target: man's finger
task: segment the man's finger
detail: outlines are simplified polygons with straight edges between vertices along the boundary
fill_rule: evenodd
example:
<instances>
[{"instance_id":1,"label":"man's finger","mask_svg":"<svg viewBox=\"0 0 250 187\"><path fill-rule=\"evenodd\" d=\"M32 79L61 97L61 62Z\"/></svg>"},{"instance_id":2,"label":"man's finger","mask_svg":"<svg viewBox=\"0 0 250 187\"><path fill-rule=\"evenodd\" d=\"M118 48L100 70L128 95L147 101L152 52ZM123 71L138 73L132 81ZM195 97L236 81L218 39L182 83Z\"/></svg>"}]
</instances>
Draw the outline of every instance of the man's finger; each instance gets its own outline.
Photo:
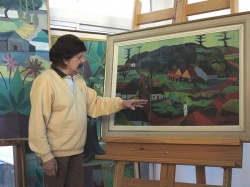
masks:
<instances>
[{"instance_id":1,"label":"man's finger","mask_svg":"<svg viewBox=\"0 0 250 187\"><path fill-rule=\"evenodd\" d=\"M53 176L52 175L50 170L44 170L44 173L49 176Z\"/></svg>"},{"instance_id":2,"label":"man's finger","mask_svg":"<svg viewBox=\"0 0 250 187\"><path fill-rule=\"evenodd\" d=\"M142 108L144 107L141 105L135 105L135 107Z\"/></svg>"},{"instance_id":3,"label":"man's finger","mask_svg":"<svg viewBox=\"0 0 250 187\"><path fill-rule=\"evenodd\" d=\"M58 167L56 163L55 167L55 171L57 174L58 170Z\"/></svg>"},{"instance_id":4,"label":"man's finger","mask_svg":"<svg viewBox=\"0 0 250 187\"><path fill-rule=\"evenodd\" d=\"M52 169L51 174L52 177L55 177L56 176L56 172L55 169Z\"/></svg>"}]
</instances>

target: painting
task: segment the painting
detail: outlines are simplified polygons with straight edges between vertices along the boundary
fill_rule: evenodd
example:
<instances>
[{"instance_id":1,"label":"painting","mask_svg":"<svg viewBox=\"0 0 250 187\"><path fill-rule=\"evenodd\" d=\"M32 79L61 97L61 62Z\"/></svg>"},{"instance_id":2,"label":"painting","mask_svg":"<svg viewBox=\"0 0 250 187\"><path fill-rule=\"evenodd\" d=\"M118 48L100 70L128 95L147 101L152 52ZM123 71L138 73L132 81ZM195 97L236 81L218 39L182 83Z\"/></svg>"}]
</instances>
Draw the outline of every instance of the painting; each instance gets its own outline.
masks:
<instances>
[{"instance_id":1,"label":"painting","mask_svg":"<svg viewBox=\"0 0 250 187\"><path fill-rule=\"evenodd\" d=\"M28 122L30 110L30 101L29 94L33 81L39 74L50 66L48 53L49 47L49 34L48 27L49 23L48 16L48 0L22 0L18 1L6 0L0 0L0 79L0 139L24 138L28 138Z\"/></svg>"},{"instance_id":2,"label":"painting","mask_svg":"<svg viewBox=\"0 0 250 187\"><path fill-rule=\"evenodd\" d=\"M250 13L244 13L177 24L150 28L107 36L107 58L104 95L110 97L120 97L124 99L148 99L147 105L134 111L125 109L115 114L103 117L103 136L155 136L178 137L210 137L225 138L232 137L239 138L243 141L249 141L250 137L249 114L248 116L250 101L247 95L249 91L249 69L250 57L247 51L249 51Z\"/></svg>"}]
</instances>

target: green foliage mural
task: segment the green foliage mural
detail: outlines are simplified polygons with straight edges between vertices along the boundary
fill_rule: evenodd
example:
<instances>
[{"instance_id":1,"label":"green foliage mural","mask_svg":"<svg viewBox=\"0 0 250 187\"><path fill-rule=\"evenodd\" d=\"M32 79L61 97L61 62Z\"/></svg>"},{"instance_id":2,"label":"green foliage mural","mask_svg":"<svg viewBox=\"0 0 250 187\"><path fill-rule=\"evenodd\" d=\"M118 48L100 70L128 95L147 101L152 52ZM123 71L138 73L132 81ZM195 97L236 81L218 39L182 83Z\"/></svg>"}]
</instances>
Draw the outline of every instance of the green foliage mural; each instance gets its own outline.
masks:
<instances>
[{"instance_id":1,"label":"green foliage mural","mask_svg":"<svg viewBox=\"0 0 250 187\"><path fill-rule=\"evenodd\" d=\"M3 73L0 70L0 74L2 77L2 81L5 83L2 85L0 85L0 114L5 114L10 112L13 113L20 113L25 115L29 115L30 111L30 100L29 96L31 87L34 79L35 78L41 73L41 71L45 69L42 65L42 62L39 62L38 59L31 59L31 60L27 62L25 66L18 66L18 64L11 55L12 54L6 53L6 58L3 58L3 65L7 67L8 78L5 78ZM19 69L23 69L20 73ZM30 78L30 81L25 80ZM23 78L20 76L24 75L24 77ZM11 75L14 74L13 76Z\"/></svg>"},{"instance_id":2,"label":"green foliage mural","mask_svg":"<svg viewBox=\"0 0 250 187\"><path fill-rule=\"evenodd\" d=\"M85 44L87 48L87 52L85 54L85 60L86 60L81 72L80 73L88 85L88 86L93 88L97 91L98 95L103 95L104 74L105 59L106 47L106 42L104 41L95 41L85 40Z\"/></svg>"},{"instance_id":3,"label":"green foliage mural","mask_svg":"<svg viewBox=\"0 0 250 187\"><path fill-rule=\"evenodd\" d=\"M15 1L11 0L0 0L0 10L3 14L0 14L0 139L23 138L27 138L28 134L28 122L30 110L30 101L29 94L34 79L43 71L50 67L48 51L49 47L48 32L48 20L46 6L47 0L19 0Z\"/></svg>"}]
</instances>

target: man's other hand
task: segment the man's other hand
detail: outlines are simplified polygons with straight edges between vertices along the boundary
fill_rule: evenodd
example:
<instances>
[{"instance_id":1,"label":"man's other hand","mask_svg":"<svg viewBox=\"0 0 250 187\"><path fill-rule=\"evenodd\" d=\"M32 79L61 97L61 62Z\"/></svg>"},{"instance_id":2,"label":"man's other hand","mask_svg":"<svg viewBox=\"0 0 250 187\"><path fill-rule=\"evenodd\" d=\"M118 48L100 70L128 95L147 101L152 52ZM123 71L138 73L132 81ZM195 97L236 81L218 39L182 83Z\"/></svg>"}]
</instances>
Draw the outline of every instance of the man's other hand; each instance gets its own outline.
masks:
<instances>
[{"instance_id":1,"label":"man's other hand","mask_svg":"<svg viewBox=\"0 0 250 187\"><path fill-rule=\"evenodd\" d=\"M42 165L44 173L48 175L49 176L56 177L56 174L58 170L57 162L56 161L54 157L53 159L52 159L48 161L43 163Z\"/></svg>"}]
</instances>

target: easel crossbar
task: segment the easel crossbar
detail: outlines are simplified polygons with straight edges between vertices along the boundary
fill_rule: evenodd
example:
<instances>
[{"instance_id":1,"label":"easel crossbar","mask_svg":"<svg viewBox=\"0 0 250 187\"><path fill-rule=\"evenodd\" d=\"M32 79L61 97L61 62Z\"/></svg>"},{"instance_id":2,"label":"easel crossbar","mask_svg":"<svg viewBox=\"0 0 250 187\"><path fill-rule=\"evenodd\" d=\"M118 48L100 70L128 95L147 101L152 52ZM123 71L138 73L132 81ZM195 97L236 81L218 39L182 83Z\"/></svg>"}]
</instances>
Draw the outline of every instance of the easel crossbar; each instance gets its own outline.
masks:
<instances>
[{"instance_id":1,"label":"easel crossbar","mask_svg":"<svg viewBox=\"0 0 250 187\"><path fill-rule=\"evenodd\" d=\"M204 182L197 182L197 184L180 182L175 182L175 172L176 166L172 164L166 165L168 164L162 164L161 167L161 171L160 180L150 180L135 178L129 178L123 177L124 170L124 166L125 162L124 161L120 161L116 163L116 167L115 178L114 187L161 187L165 187L169 186L174 187L224 187L228 185L224 182L224 186L218 185L208 185Z\"/></svg>"},{"instance_id":2,"label":"easel crossbar","mask_svg":"<svg viewBox=\"0 0 250 187\"><path fill-rule=\"evenodd\" d=\"M142 179L128 178L122 178L120 182L120 183L119 187L152 187L160 187L160 181L156 180L146 180ZM215 185L199 184L185 183L179 182L175 182L175 186L173 187L224 187L221 185Z\"/></svg>"},{"instance_id":3,"label":"easel crossbar","mask_svg":"<svg viewBox=\"0 0 250 187\"><path fill-rule=\"evenodd\" d=\"M124 137L118 136L120 137L112 136L110 137L104 137L101 139L105 142L116 143L114 142L120 143L118 142L127 143L146 143L165 144L177 144L186 145L184 144L193 145L199 145L197 144L204 145L241 145L242 141L238 138L201 138L173 137L145 137L141 136L137 137L133 137L129 136L130 137L122 136Z\"/></svg>"},{"instance_id":4,"label":"easel crossbar","mask_svg":"<svg viewBox=\"0 0 250 187\"><path fill-rule=\"evenodd\" d=\"M223 10L232 8L231 7L231 1L229 0L211 0L207 1L204 1L191 4L187 4L187 16L190 16L205 13ZM173 15L174 9L172 8L168 8L170 9L165 9L136 15L137 25L147 24L148 23L152 23L156 22L169 20L173 19ZM213 5L217 4L216 5L216 6Z\"/></svg>"}]
</instances>

